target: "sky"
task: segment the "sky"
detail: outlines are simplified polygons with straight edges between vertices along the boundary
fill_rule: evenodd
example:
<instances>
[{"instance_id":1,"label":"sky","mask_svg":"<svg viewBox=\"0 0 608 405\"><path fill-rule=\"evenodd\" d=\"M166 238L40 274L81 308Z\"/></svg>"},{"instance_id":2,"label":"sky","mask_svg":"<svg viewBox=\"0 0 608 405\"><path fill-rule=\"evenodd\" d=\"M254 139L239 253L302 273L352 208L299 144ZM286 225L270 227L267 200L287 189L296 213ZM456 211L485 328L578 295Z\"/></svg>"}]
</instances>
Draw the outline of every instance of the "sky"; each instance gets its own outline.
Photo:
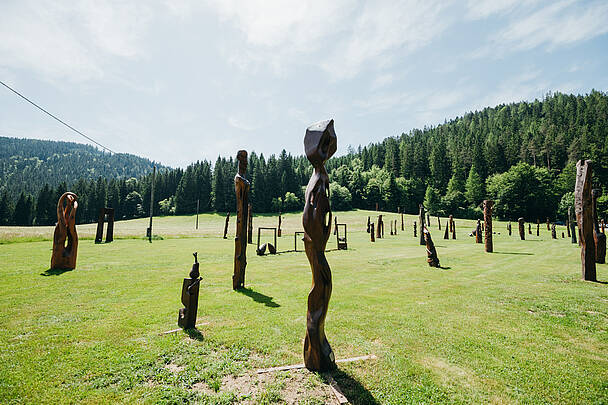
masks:
<instances>
[{"instance_id":1,"label":"sky","mask_svg":"<svg viewBox=\"0 0 608 405\"><path fill-rule=\"evenodd\" d=\"M349 146L362 146L424 126L434 126L483 107L544 97L548 92L583 93L608 90L608 1L544 1L526 0L436 1L432 0L370 1L181 0L128 2L92 0L88 1L4 0L0 2L0 79L114 152L136 154L176 168L204 158L214 162L218 155L234 157L239 149L278 155L283 150L296 155L302 154L305 129L312 123L333 117L338 141L338 154L345 154ZM0 136L83 142L87 141L0 86Z\"/></svg>"}]
</instances>

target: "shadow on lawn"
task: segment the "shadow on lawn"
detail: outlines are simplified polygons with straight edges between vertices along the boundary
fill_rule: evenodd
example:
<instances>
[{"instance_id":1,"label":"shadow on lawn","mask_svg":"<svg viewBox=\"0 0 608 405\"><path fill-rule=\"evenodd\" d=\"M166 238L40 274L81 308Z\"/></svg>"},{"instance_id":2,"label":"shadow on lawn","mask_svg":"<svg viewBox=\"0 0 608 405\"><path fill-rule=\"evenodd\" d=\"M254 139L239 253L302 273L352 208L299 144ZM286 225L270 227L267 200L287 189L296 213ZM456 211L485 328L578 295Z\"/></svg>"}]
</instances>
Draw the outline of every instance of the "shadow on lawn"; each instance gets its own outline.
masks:
<instances>
[{"instance_id":1,"label":"shadow on lawn","mask_svg":"<svg viewBox=\"0 0 608 405\"><path fill-rule=\"evenodd\" d=\"M190 328L192 329L188 329L184 330L187 335L192 339L197 340L202 342L204 340L204 336L203 335L199 330L195 328Z\"/></svg>"},{"instance_id":2,"label":"shadow on lawn","mask_svg":"<svg viewBox=\"0 0 608 405\"><path fill-rule=\"evenodd\" d=\"M493 252L496 254L501 254L518 255L534 255L533 253L521 252Z\"/></svg>"},{"instance_id":3,"label":"shadow on lawn","mask_svg":"<svg viewBox=\"0 0 608 405\"><path fill-rule=\"evenodd\" d=\"M250 297L256 302L263 303L265 306L275 308L280 307L280 304L273 302L273 297L265 295L261 293L255 291L250 288L243 288L236 291L240 293Z\"/></svg>"},{"instance_id":4,"label":"shadow on lawn","mask_svg":"<svg viewBox=\"0 0 608 405\"><path fill-rule=\"evenodd\" d=\"M355 405L359 404L364 405L378 405L380 404L366 388L357 380L351 375L345 371L338 368L335 370L328 373L328 375L332 376L338 385L343 394L348 399L349 403ZM329 382L325 375L321 374L322 377L325 383L329 383Z\"/></svg>"},{"instance_id":5,"label":"shadow on lawn","mask_svg":"<svg viewBox=\"0 0 608 405\"><path fill-rule=\"evenodd\" d=\"M45 276L57 276L62 274L66 272L72 271L72 269L53 269L49 268L42 273L40 273L40 275Z\"/></svg>"}]
</instances>

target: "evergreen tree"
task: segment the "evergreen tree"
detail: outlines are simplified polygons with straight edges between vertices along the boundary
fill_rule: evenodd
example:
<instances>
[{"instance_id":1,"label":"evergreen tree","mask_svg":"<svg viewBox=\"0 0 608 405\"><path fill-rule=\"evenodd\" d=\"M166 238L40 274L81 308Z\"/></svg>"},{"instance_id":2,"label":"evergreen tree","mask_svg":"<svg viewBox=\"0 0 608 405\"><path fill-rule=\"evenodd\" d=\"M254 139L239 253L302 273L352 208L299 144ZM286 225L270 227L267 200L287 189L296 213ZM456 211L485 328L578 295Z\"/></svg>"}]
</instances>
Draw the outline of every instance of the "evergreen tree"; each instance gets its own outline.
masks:
<instances>
[{"instance_id":1,"label":"evergreen tree","mask_svg":"<svg viewBox=\"0 0 608 405\"><path fill-rule=\"evenodd\" d=\"M484 198L484 183L481 177L477 171L477 167L473 165L470 170L465 186L465 195L467 200L470 204L475 205L479 204Z\"/></svg>"}]
</instances>

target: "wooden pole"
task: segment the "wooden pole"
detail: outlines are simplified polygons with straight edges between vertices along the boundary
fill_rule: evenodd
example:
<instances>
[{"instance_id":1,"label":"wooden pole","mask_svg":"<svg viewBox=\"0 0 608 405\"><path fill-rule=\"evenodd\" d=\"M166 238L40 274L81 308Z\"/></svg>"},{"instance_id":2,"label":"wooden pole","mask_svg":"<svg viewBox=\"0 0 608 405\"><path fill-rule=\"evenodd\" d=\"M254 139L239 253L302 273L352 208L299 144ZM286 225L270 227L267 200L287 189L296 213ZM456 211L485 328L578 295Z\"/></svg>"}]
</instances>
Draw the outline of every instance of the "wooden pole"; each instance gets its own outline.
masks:
<instances>
[{"instance_id":1,"label":"wooden pole","mask_svg":"<svg viewBox=\"0 0 608 405\"><path fill-rule=\"evenodd\" d=\"M150 209L149 231L148 235L150 244L152 241L152 222L153 216L154 196L155 175L156 170L156 166L153 167L152 183L151 188Z\"/></svg>"},{"instance_id":2,"label":"wooden pole","mask_svg":"<svg viewBox=\"0 0 608 405\"><path fill-rule=\"evenodd\" d=\"M198 218L199 214L199 209L200 199L197 199L197 203L196 216L196 228L198 231L199 216Z\"/></svg>"}]
</instances>

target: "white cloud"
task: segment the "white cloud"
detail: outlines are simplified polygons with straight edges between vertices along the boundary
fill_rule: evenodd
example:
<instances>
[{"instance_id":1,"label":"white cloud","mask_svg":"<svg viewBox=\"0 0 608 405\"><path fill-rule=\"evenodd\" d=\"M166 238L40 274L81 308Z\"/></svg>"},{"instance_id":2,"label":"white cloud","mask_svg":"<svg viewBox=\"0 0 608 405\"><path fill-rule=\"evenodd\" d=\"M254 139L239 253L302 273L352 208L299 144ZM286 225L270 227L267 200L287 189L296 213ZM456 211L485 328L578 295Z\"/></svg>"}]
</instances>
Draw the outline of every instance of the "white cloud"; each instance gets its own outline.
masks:
<instances>
[{"instance_id":1,"label":"white cloud","mask_svg":"<svg viewBox=\"0 0 608 405\"><path fill-rule=\"evenodd\" d=\"M484 19L494 14L501 13L505 13L510 11L520 4L529 4L533 1L517 0L469 0L467 4L468 8L468 13L467 17L472 20Z\"/></svg>"},{"instance_id":2,"label":"white cloud","mask_svg":"<svg viewBox=\"0 0 608 405\"><path fill-rule=\"evenodd\" d=\"M371 88L375 90L376 89L386 86L394 81L394 75L389 73L385 73L375 77L372 83Z\"/></svg>"},{"instance_id":3,"label":"white cloud","mask_svg":"<svg viewBox=\"0 0 608 405\"><path fill-rule=\"evenodd\" d=\"M608 2L600 1L587 4L580 4L572 0L566 0L551 4L523 18L514 21L492 38L493 45L500 47L506 46L516 50L526 50L545 45L550 50L560 46L588 40L608 32Z\"/></svg>"}]
</instances>

